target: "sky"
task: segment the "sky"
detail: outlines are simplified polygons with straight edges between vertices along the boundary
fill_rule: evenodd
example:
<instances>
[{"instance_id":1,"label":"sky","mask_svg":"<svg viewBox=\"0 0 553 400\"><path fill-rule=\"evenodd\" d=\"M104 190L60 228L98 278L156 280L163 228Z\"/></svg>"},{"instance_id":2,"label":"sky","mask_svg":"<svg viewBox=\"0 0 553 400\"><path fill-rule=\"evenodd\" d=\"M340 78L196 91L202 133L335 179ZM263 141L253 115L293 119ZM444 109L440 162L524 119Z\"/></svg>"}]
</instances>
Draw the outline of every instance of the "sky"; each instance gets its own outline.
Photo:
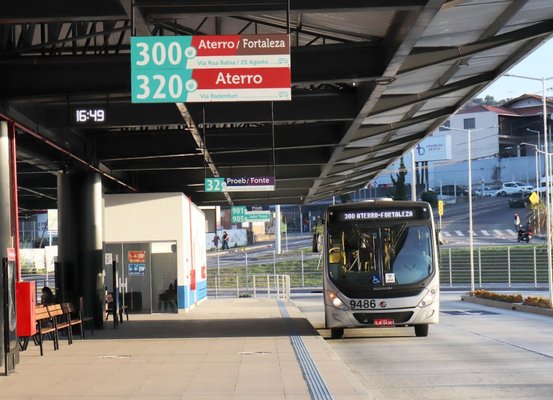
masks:
<instances>
[{"instance_id":1,"label":"sky","mask_svg":"<svg viewBox=\"0 0 553 400\"><path fill-rule=\"evenodd\" d=\"M500 100L508 98L515 98L523 94L535 94L542 95L542 87L541 78L546 78L553 77L553 39L550 39L509 70L508 73L527 76L540 79L539 81L510 77L502 77L475 97L483 98L488 95L494 96L495 100ZM553 79L546 81L546 94L549 98L553 96Z\"/></svg>"}]
</instances>

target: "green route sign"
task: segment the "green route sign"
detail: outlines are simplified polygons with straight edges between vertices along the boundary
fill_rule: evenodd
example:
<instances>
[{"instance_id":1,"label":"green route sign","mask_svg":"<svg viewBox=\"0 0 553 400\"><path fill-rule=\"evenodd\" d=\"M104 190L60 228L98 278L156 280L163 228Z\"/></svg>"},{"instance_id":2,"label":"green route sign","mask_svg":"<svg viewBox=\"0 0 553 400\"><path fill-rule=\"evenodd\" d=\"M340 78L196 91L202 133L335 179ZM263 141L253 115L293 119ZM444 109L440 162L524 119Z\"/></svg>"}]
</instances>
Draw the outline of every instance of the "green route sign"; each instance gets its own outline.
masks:
<instances>
[{"instance_id":1,"label":"green route sign","mask_svg":"<svg viewBox=\"0 0 553 400\"><path fill-rule=\"evenodd\" d=\"M223 178L205 178L204 181L204 188L205 192L222 192L224 191L225 183L225 179Z\"/></svg>"},{"instance_id":2,"label":"green route sign","mask_svg":"<svg viewBox=\"0 0 553 400\"><path fill-rule=\"evenodd\" d=\"M261 207L251 206L253 207L240 206L231 207L231 223L259 222L264 221L270 221L271 217L271 212L267 209L261 209Z\"/></svg>"}]
</instances>

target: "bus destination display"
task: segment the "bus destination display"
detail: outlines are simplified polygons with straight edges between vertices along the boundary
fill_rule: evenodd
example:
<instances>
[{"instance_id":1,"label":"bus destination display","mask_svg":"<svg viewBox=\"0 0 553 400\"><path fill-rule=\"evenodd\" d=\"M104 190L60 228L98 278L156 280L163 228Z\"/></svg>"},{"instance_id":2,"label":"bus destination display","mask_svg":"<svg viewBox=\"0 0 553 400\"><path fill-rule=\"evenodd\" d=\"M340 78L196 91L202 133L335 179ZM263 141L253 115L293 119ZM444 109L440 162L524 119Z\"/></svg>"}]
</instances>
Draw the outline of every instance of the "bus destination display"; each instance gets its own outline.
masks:
<instances>
[{"instance_id":1,"label":"bus destination display","mask_svg":"<svg viewBox=\"0 0 553 400\"><path fill-rule=\"evenodd\" d=\"M378 220L401 219L412 219L417 218L417 214L415 209L374 209L369 211L360 210L352 211L340 211L338 217L339 221L361 221Z\"/></svg>"}]
</instances>

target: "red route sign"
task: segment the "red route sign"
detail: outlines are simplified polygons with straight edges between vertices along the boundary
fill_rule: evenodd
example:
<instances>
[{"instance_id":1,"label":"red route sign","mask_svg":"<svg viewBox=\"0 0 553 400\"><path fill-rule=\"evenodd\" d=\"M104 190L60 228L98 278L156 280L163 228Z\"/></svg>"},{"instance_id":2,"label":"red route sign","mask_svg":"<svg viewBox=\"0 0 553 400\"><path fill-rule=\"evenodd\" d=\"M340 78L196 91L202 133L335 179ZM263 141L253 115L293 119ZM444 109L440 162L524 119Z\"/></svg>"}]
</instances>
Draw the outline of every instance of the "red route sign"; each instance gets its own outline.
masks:
<instances>
[{"instance_id":1,"label":"red route sign","mask_svg":"<svg viewBox=\"0 0 553 400\"><path fill-rule=\"evenodd\" d=\"M289 36L286 34L275 34L271 35L217 35L193 36L191 44L197 51L197 56L228 56L251 55L282 54L289 54L290 50L289 43Z\"/></svg>"},{"instance_id":2,"label":"red route sign","mask_svg":"<svg viewBox=\"0 0 553 400\"><path fill-rule=\"evenodd\" d=\"M227 89L256 88L260 89L267 88L273 88L290 87L291 81L290 68L256 68L238 69L197 69L193 71L192 76L199 84L202 89Z\"/></svg>"},{"instance_id":3,"label":"red route sign","mask_svg":"<svg viewBox=\"0 0 553 400\"><path fill-rule=\"evenodd\" d=\"M128 251L128 262L131 263L145 263L146 256L146 252L144 251Z\"/></svg>"}]
</instances>

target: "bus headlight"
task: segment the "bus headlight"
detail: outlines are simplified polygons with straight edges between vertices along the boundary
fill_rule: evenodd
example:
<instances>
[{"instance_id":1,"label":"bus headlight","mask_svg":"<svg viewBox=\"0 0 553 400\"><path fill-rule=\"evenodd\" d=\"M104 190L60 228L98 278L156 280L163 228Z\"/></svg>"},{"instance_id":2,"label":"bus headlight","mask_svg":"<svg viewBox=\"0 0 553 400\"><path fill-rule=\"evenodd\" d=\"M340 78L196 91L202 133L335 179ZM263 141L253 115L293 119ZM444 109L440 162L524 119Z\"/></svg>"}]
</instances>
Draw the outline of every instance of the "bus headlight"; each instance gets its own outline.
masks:
<instances>
[{"instance_id":1,"label":"bus headlight","mask_svg":"<svg viewBox=\"0 0 553 400\"><path fill-rule=\"evenodd\" d=\"M438 290L437 287L432 287L428 292L419 304L420 307L425 307L431 305L433 302Z\"/></svg>"},{"instance_id":2,"label":"bus headlight","mask_svg":"<svg viewBox=\"0 0 553 400\"><path fill-rule=\"evenodd\" d=\"M340 298L337 297L336 293L335 293L331 291L327 290L327 296L330 302L334 307L342 310L346 310L347 309L346 305L342 302Z\"/></svg>"}]
</instances>

